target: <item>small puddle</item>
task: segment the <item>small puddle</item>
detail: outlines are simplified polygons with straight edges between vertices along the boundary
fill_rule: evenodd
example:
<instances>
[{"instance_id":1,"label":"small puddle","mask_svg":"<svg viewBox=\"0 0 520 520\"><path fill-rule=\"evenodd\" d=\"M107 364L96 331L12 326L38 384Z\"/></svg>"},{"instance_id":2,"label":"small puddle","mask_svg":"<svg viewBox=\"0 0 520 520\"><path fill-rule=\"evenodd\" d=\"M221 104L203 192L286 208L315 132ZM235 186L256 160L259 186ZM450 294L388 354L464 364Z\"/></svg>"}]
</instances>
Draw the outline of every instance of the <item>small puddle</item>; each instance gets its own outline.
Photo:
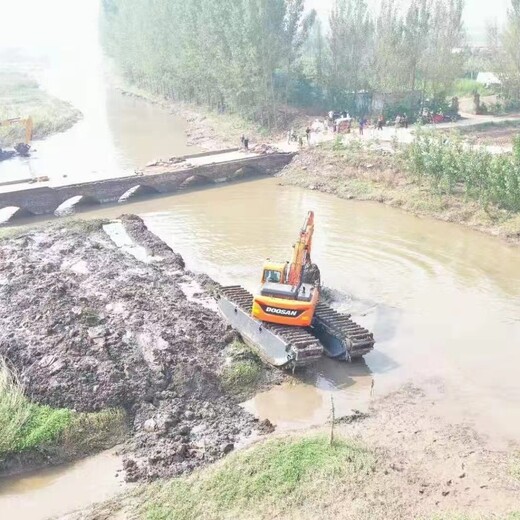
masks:
<instances>
[{"instance_id":1,"label":"small puddle","mask_svg":"<svg viewBox=\"0 0 520 520\"><path fill-rule=\"evenodd\" d=\"M153 257L149 255L145 248L135 243L135 242L130 236L121 222L113 222L103 226L103 229L115 244L118 247L125 252L135 257L136 259L145 263L150 263L160 261L161 257Z\"/></svg>"},{"instance_id":2,"label":"small puddle","mask_svg":"<svg viewBox=\"0 0 520 520\"><path fill-rule=\"evenodd\" d=\"M363 361L350 364L324 358L300 375L297 374L293 380L274 387L268 391L259 393L253 398L242 405L247 411L253 414L261 420L268 419L280 430L295 430L324 424L330 420L333 399L336 419L347 416L352 414L354 410L366 411L370 397L372 378L371 372Z\"/></svg>"},{"instance_id":3,"label":"small puddle","mask_svg":"<svg viewBox=\"0 0 520 520\"><path fill-rule=\"evenodd\" d=\"M0 480L0 518L4 519L29 520L45 520L66 514L113 497L127 487L122 476L116 476L116 472L122 469L121 458L115 454L115 450L111 450L75 463L43 470L23 476Z\"/></svg>"}]
</instances>

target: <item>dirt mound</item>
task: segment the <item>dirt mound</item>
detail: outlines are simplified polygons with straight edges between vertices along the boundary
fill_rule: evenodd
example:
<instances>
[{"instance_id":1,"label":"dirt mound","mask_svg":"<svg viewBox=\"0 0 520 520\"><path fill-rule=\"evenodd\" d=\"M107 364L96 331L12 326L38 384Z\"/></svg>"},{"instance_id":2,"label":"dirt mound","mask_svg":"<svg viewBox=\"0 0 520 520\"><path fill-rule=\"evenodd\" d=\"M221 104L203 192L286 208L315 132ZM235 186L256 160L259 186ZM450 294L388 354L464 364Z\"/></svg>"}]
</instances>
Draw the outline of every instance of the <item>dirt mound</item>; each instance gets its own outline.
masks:
<instances>
[{"instance_id":1,"label":"dirt mound","mask_svg":"<svg viewBox=\"0 0 520 520\"><path fill-rule=\"evenodd\" d=\"M148 251L148 261L142 261L119 249L103 230L102 223L80 223L37 230L0 242L0 355L5 356L20 376L29 396L37 402L84 411L94 411L109 407L124 407L133 422L134 437L126 445L128 477L134 480L179 474L220 457L232 449L237 440L251 432L256 422L221 389L218 373L224 361L223 350L232 334L221 318L213 311L187 299L181 285L193 281L193 275L185 270L182 258L151 233L137 216L122 217L127 234Z\"/></svg>"}]
</instances>

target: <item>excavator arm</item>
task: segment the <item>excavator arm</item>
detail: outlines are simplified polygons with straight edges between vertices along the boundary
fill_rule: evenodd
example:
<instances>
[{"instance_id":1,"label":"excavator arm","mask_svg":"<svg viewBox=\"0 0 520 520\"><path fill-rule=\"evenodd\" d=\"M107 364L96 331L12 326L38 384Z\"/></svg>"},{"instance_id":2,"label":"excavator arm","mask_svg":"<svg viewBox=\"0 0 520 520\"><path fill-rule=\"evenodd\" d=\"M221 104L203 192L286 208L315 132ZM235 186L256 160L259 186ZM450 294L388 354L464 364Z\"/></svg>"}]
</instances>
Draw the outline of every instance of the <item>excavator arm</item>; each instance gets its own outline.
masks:
<instances>
[{"instance_id":1,"label":"excavator arm","mask_svg":"<svg viewBox=\"0 0 520 520\"><path fill-rule=\"evenodd\" d=\"M314 211L309 211L300 232L298 240L293 247L293 252L289 270L288 283L294 286L300 285L302 278L303 267L311 263L312 238L314 231Z\"/></svg>"}]
</instances>

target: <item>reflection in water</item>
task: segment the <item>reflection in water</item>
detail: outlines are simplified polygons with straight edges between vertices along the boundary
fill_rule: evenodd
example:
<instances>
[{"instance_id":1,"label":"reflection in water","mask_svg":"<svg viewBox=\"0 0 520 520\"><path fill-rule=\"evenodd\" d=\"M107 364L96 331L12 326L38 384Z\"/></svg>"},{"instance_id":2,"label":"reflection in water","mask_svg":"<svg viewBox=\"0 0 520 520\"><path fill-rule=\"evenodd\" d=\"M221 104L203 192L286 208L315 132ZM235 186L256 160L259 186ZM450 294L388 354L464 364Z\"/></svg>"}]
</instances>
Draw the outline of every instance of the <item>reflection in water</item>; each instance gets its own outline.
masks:
<instances>
[{"instance_id":1,"label":"reflection in water","mask_svg":"<svg viewBox=\"0 0 520 520\"><path fill-rule=\"evenodd\" d=\"M43 520L68 513L113 496L125 487L122 478L114 476L122 466L120 458L110 451L98 455L73 464L39 471L33 475L26 475L5 480L0 480L0 518L22 520Z\"/></svg>"},{"instance_id":2,"label":"reflection in water","mask_svg":"<svg viewBox=\"0 0 520 520\"><path fill-rule=\"evenodd\" d=\"M265 179L128 204L124 207L105 207L83 215L115 217L126 211L141 214L151 229L184 256L191 269L205 272L224 284L241 284L251 290L256 289L263 260L267 257L286 260L303 216L311 208L317 213L313 257L320 266L325 285L334 288L340 309L352 312L355 319L376 333L376 350L366 357L366 363L375 376L376 395L381 394L409 380L440 376L456 384L459 390L454 398L464 411L471 409L485 417L495 428L514 433L520 430L520 387L516 381L520 357L520 250L508 246L496 239L455 225L423 219L377 204L342 200L317 192L278 186L276 179ZM362 386L366 401L369 386L355 378L347 393L354 395L357 388Z\"/></svg>"}]
</instances>

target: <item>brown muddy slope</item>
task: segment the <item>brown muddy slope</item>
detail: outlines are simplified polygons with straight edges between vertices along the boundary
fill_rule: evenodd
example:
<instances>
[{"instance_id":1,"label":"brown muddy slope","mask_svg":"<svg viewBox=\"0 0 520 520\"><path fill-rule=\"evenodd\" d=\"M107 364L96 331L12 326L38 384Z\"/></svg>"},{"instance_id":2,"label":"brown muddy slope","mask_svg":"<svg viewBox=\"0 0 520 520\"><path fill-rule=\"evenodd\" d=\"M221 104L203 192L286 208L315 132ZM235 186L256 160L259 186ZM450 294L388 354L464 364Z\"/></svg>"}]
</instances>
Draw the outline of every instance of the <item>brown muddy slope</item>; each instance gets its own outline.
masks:
<instances>
[{"instance_id":1,"label":"brown muddy slope","mask_svg":"<svg viewBox=\"0 0 520 520\"><path fill-rule=\"evenodd\" d=\"M219 458L232 449L237 440L251 433L256 422L222 391L217 375L224 361L223 350L232 336L223 320L214 312L187 299L179 284L193 283L193 275L185 271L183 259L148 231L138 217L124 217L127 233L147 249L149 257L145 262L119 249L103 230L101 223L80 223L54 226L26 232L17 237L0 241L0 355L5 356L20 376L28 394L36 402L83 411L94 411L109 407L124 407L133 422L133 436L125 447L127 477L131 480L176 475Z\"/></svg>"}]
</instances>

